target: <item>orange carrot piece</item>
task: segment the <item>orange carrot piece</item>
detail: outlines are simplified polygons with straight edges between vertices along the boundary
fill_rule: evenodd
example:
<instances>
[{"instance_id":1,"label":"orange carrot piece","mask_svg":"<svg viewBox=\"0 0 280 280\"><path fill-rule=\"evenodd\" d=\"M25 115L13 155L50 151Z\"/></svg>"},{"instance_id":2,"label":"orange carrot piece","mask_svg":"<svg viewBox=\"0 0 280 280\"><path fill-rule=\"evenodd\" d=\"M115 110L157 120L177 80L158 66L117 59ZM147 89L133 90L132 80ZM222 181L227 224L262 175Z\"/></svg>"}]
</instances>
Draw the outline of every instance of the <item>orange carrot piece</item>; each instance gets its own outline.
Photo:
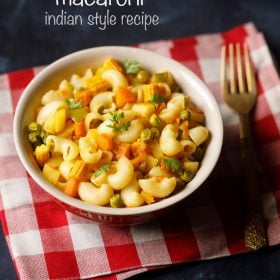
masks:
<instances>
[{"instance_id":1,"label":"orange carrot piece","mask_svg":"<svg viewBox=\"0 0 280 280\"><path fill-rule=\"evenodd\" d=\"M109 135L105 134L99 134L98 139L98 143L101 149L103 150L107 150L112 151L113 149L113 143L112 139Z\"/></svg>"},{"instance_id":2,"label":"orange carrot piece","mask_svg":"<svg viewBox=\"0 0 280 280\"><path fill-rule=\"evenodd\" d=\"M78 194L78 189L80 182L81 181L75 178L70 178L66 183L65 190L64 188L64 193L72 197L76 197Z\"/></svg>"},{"instance_id":3,"label":"orange carrot piece","mask_svg":"<svg viewBox=\"0 0 280 280\"><path fill-rule=\"evenodd\" d=\"M91 93L91 91L89 90L84 90L82 91L78 93L77 92L76 99L78 101L82 100L83 101L83 105L87 106L88 105L90 104L92 98Z\"/></svg>"},{"instance_id":4,"label":"orange carrot piece","mask_svg":"<svg viewBox=\"0 0 280 280\"><path fill-rule=\"evenodd\" d=\"M146 153L142 151L143 152L138 153L140 154L131 160L131 161L134 167L137 167L146 160L147 156L147 154Z\"/></svg>"},{"instance_id":5,"label":"orange carrot piece","mask_svg":"<svg viewBox=\"0 0 280 280\"><path fill-rule=\"evenodd\" d=\"M180 118L179 117L175 119L175 124L179 126L180 122Z\"/></svg>"},{"instance_id":6,"label":"orange carrot piece","mask_svg":"<svg viewBox=\"0 0 280 280\"><path fill-rule=\"evenodd\" d=\"M117 160L123 156L126 156L129 160L131 157L131 155L130 144L126 143L120 143L117 148L116 157Z\"/></svg>"},{"instance_id":7,"label":"orange carrot piece","mask_svg":"<svg viewBox=\"0 0 280 280\"><path fill-rule=\"evenodd\" d=\"M117 92L116 95L116 104L118 108L120 108L124 107L126 103L130 103L135 102L137 98L133 95L132 95L131 91L127 88L123 87L119 87Z\"/></svg>"},{"instance_id":8,"label":"orange carrot piece","mask_svg":"<svg viewBox=\"0 0 280 280\"><path fill-rule=\"evenodd\" d=\"M189 121L187 120L183 122L182 125L182 129L183 127L182 132L182 139L188 139L189 137Z\"/></svg>"},{"instance_id":9,"label":"orange carrot piece","mask_svg":"<svg viewBox=\"0 0 280 280\"><path fill-rule=\"evenodd\" d=\"M86 135L86 129L84 120L83 120L79 122L75 122L74 125L74 132L75 138L78 138L82 137Z\"/></svg>"},{"instance_id":10,"label":"orange carrot piece","mask_svg":"<svg viewBox=\"0 0 280 280\"><path fill-rule=\"evenodd\" d=\"M134 157L135 157L140 154L144 152L147 152L148 151L147 144L143 141L144 142L138 141L131 143L131 150Z\"/></svg>"},{"instance_id":11,"label":"orange carrot piece","mask_svg":"<svg viewBox=\"0 0 280 280\"><path fill-rule=\"evenodd\" d=\"M166 108L166 104L165 103L161 103L157 105L155 113L158 114L164 109Z\"/></svg>"}]
</instances>

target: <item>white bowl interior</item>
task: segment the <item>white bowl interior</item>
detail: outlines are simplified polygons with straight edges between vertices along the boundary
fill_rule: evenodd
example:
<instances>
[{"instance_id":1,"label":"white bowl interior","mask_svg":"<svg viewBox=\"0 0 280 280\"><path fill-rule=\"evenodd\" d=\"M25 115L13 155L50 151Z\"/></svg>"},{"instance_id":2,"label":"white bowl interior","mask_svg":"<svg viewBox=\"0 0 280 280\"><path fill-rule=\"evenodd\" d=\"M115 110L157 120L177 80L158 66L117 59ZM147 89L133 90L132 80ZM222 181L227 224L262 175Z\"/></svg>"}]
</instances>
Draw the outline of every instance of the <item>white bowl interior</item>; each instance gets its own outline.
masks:
<instances>
[{"instance_id":1,"label":"white bowl interior","mask_svg":"<svg viewBox=\"0 0 280 280\"><path fill-rule=\"evenodd\" d=\"M223 133L223 128L221 115L217 104L211 93L201 80L192 72L182 65L175 61L149 51L135 48L114 46L89 49L71 54L57 61L45 68L42 72L37 75L24 91L19 101L16 111L14 121L14 137L17 150L20 158L28 172L39 185L46 191L59 200L72 206L86 211L108 215L137 215L159 210L180 201L185 198L200 186L206 179L214 168L220 153L222 145ZM104 60L109 57L114 57L119 60L129 59L130 60L138 60L143 68L145 68L152 72L156 72L167 70L171 72L180 86L203 111L206 117L206 125L210 132L211 138L199 170L193 180L180 192L162 200L154 204L133 208L128 208L114 209L107 207L92 206L81 201L70 197L66 195L48 182L43 176L34 159L31 147L27 139L27 127L29 123L35 119L35 112L34 108L39 104L41 96L49 89L56 89L61 80L70 78L71 75L75 73L82 74L88 68L95 68L101 65Z\"/></svg>"}]
</instances>

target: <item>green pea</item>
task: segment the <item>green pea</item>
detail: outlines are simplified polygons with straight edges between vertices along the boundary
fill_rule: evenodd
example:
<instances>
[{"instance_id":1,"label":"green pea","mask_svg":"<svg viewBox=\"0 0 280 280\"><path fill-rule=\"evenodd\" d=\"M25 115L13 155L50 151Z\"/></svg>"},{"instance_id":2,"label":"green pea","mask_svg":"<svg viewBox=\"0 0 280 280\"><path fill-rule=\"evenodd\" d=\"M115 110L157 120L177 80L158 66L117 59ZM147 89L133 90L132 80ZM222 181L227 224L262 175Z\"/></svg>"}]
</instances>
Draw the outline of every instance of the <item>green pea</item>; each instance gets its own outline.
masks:
<instances>
[{"instance_id":1,"label":"green pea","mask_svg":"<svg viewBox=\"0 0 280 280\"><path fill-rule=\"evenodd\" d=\"M191 113L189 111L185 110L181 112L180 115L180 119L185 120L189 120L190 118Z\"/></svg>"},{"instance_id":2,"label":"green pea","mask_svg":"<svg viewBox=\"0 0 280 280\"><path fill-rule=\"evenodd\" d=\"M121 198L120 194L117 194L113 195L110 199L110 206L113 208L119 208L123 207L123 202Z\"/></svg>"},{"instance_id":3,"label":"green pea","mask_svg":"<svg viewBox=\"0 0 280 280\"><path fill-rule=\"evenodd\" d=\"M184 170L181 176L180 175L180 179L186 182L188 182L192 180L193 176L193 175L190 171Z\"/></svg>"},{"instance_id":4,"label":"green pea","mask_svg":"<svg viewBox=\"0 0 280 280\"><path fill-rule=\"evenodd\" d=\"M152 134L150 129L144 129L141 133L141 138L143 141L147 141L151 139Z\"/></svg>"},{"instance_id":5,"label":"green pea","mask_svg":"<svg viewBox=\"0 0 280 280\"><path fill-rule=\"evenodd\" d=\"M40 144L41 142L41 138L39 133L37 132L30 132L28 135L29 142L33 144Z\"/></svg>"},{"instance_id":6,"label":"green pea","mask_svg":"<svg viewBox=\"0 0 280 280\"><path fill-rule=\"evenodd\" d=\"M28 127L29 132L36 132L40 133L42 129L41 125L39 123L35 122L31 122Z\"/></svg>"},{"instance_id":7,"label":"green pea","mask_svg":"<svg viewBox=\"0 0 280 280\"><path fill-rule=\"evenodd\" d=\"M136 78L138 83L143 84L147 83L148 79L149 81L150 76L149 72L145 70L141 70L137 75Z\"/></svg>"},{"instance_id":8,"label":"green pea","mask_svg":"<svg viewBox=\"0 0 280 280\"><path fill-rule=\"evenodd\" d=\"M160 124L160 118L155 114L153 114L150 118L150 124L155 127L158 127Z\"/></svg>"}]
</instances>

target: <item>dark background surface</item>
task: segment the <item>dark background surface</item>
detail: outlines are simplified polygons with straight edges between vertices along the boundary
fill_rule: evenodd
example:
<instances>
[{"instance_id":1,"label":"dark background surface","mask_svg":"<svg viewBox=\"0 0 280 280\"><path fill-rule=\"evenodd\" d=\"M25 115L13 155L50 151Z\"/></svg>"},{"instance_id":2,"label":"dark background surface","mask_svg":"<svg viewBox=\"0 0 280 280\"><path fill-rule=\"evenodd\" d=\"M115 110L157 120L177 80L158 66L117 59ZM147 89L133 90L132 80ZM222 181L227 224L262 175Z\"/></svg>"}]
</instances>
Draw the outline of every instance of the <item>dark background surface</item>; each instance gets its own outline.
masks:
<instances>
[{"instance_id":1,"label":"dark background surface","mask_svg":"<svg viewBox=\"0 0 280 280\"><path fill-rule=\"evenodd\" d=\"M260 30L264 32L270 47L277 61L280 61L280 1L274 0L261 1L247 0L242 1L204 0L144 0L144 7L118 8L114 6L110 7L110 11L115 14L128 13L134 14L143 11L149 14L158 14L161 22L158 26L149 27L146 32L143 27L124 27L117 26L109 27L104 31L100 31L96 26L70 27L45 27L44 22L44 12L56 13L62 9L55 6L55 0L44 1L20 0L0 0L0 73L19 69L48 64L60 57L74 51L90 47L105 45L127 45L154 40L181 37L204 33L219 32L249 21L254 22ZM134 277L134 279L207 279L211 280L222 279L280 279L280 247L276 246L259 252L246 254L208 261L196 262L150 272ZM17 279L1 229L0 230L0 280ZM92 14L97 11L102 13L107 9L95 6L86 8L63 8L69 14L81 14L85 19L88 14Z\"/></svg>"}]
</instances>

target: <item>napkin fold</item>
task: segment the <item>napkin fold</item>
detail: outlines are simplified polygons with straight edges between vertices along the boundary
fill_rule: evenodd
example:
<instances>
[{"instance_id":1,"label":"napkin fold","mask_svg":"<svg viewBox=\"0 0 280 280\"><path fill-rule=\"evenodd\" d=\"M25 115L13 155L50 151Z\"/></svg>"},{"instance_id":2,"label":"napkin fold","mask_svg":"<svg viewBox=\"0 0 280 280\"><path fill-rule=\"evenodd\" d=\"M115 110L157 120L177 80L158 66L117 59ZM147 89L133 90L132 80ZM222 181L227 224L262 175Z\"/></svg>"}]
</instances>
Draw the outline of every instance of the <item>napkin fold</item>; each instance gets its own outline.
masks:
<instances>
[{"instance_id":1,"label":"napkin fold","mask_svg":"<svg viewBox=\"0 0 280 280\"><path fill-rule=\"evenodd\" d=\"M202 260L246 252L243 239L243 232L245 209L243 201L244 193L241 182L239 163L239 141L237 116L221 101L219 88L220 48L222 44L233 42L247 42L257 74L259 95L257 105L252 117L252 132L255 145L265 176L262 186L263 207L268 224L267 230L269 245L280 244L280 221L279 217L280 197L280 81L266 42L262 33L258 32L254 24L248 23L225 32L140 44L137 47L151 50L172 58L187 66L206 82L219 104L223 115L225 131L222 153L215 169L207 181L180 206L160 219L149 223L123 228L115 228L102 224L98 224L72 214L57 205L48 194L38 187L22 166L17 156L13 141L12 128L13 114L18 100L24 88L43 67L29 69L0 75L0 219L13 262L20 279L85 279L89 278L106 279L122 279L158 267L195 260Z\"/></svg>"}]
</instances>

